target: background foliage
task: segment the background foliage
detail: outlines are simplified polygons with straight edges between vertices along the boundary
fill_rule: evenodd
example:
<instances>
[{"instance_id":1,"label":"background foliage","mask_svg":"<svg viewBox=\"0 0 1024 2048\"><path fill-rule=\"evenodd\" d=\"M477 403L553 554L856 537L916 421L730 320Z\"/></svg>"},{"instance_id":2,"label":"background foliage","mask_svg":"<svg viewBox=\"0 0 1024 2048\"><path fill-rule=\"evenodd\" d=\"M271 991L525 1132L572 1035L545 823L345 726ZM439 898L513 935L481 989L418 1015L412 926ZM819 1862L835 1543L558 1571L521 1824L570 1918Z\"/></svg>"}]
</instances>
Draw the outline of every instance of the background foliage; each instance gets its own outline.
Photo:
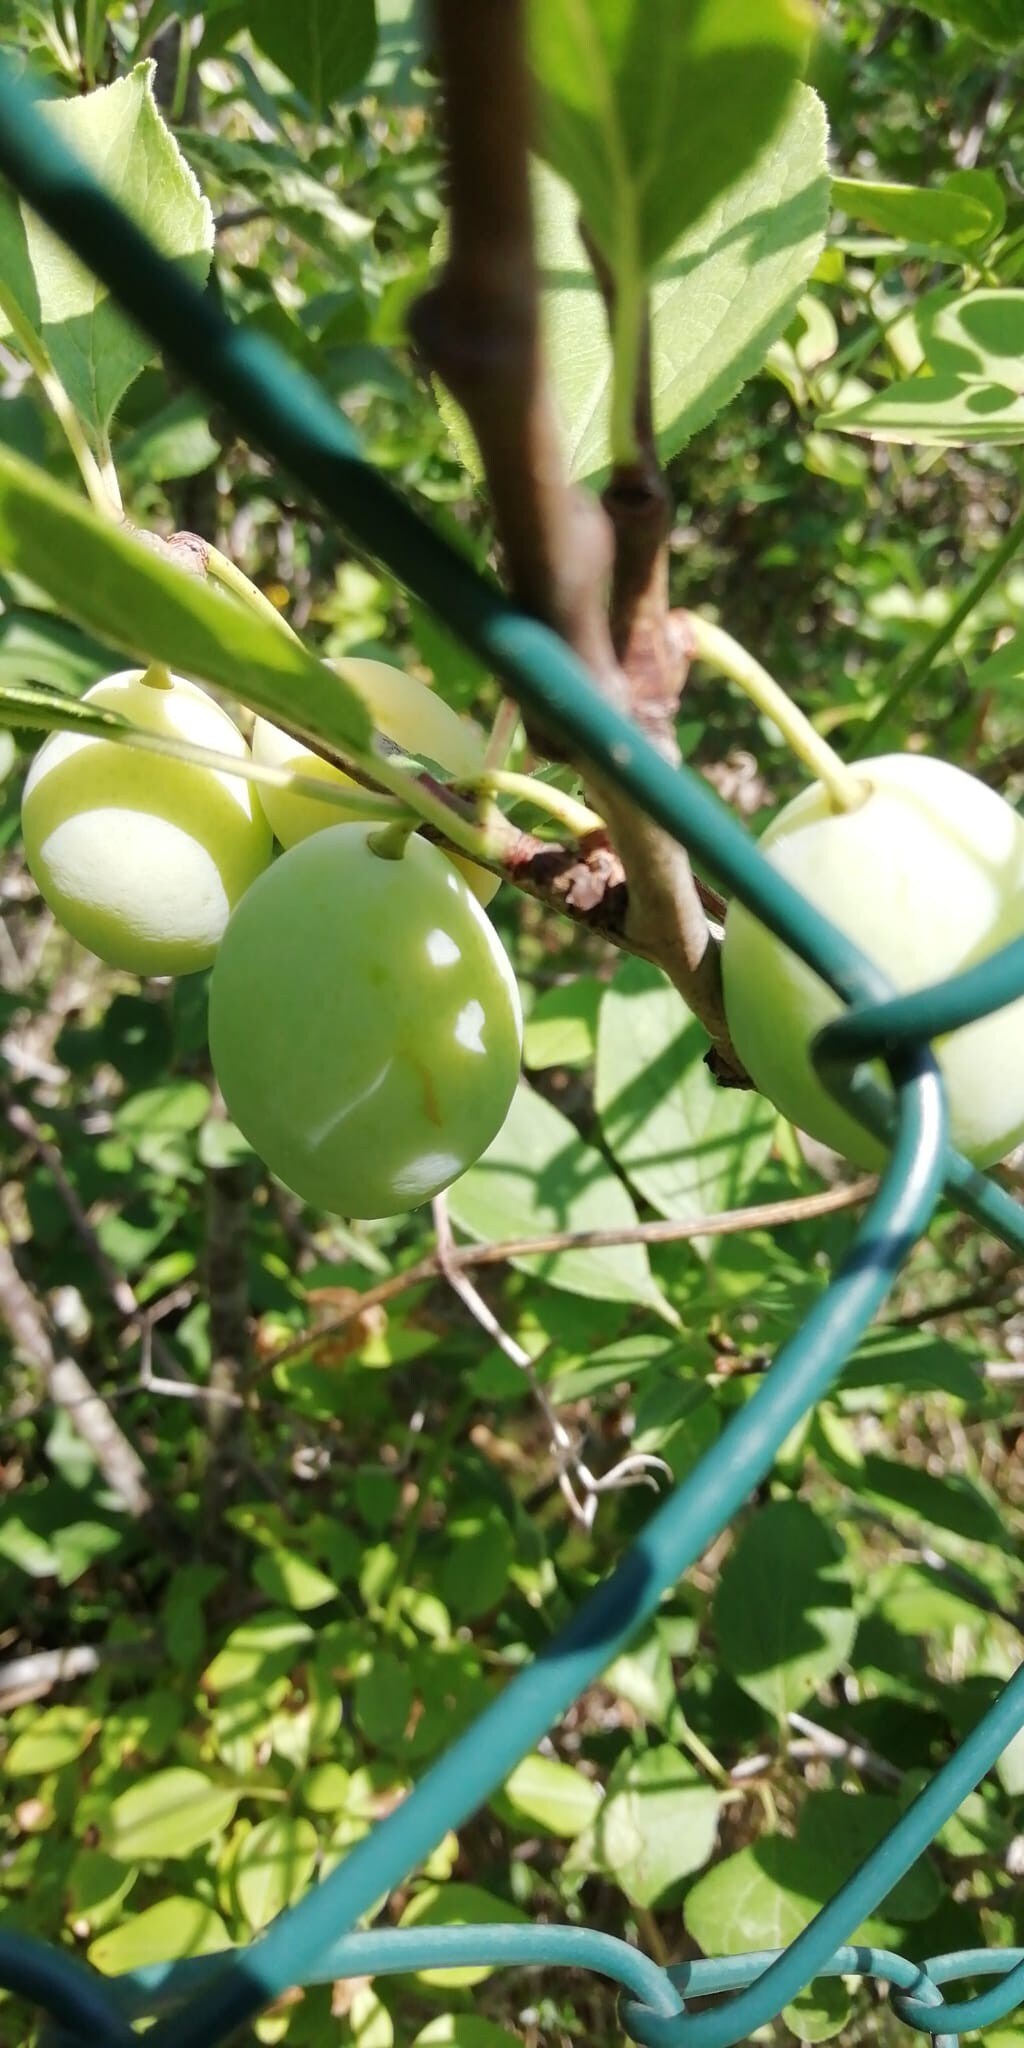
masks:
<instances>
[{"instance_id":1,"label":"background foliage","mask_svg":"<svg viewBox=\"0 0 1024 2048\"><path fill-rule=\"evenodd\" d=\"M74 947L40 907L18 854L18 792L31 743L1 734L2 1070L1 1304L9 1341L0 1440L1 1882L8 1924L60 1935L104 1970L245 1941L387 1811L422 1765L536 1652L650 1511L642 1490L605 1492L590 1529L574 1523L558 1485L550 1428L511 1341L599 1474L632 1450L685 1475L824 1286L853 1224L844 1212L743 1235L516 1256L476 1277L496 1322L489 1333L437 1275L400 1283L433 1250L430 1215L352 1226L304 1210L269 1179L223 1114L210 1083L203 976L170 985L113 975ZM1015 510L1016 455L994 432L962 432L979 388L1019 407L1022 118L1009 54L1014 0L889 9L866 0L831 6L813 81L788 118L792 130L702 218L677 219L653 191L643 253L664 263L657 393L662 452L671 457L677 600L720 615L844 748L883 713L891 745L936 746L1019 799L1024 572L1011 568L887 713L890 690L935 633ZM1023 1590L1019 1273L1000 1249L943 1211L837 1391L791 1441L748 1513L489 1807L380 1913L402 1923L547 1916L628 1932L656 1957L761 1947L791 1938L1015 1667ZM155 59L154 95L213 211L210 290L317 373L373 454L480 562L492 549L464 432L404 340L406 310L432 264L442 209L432 81L409 0L99 9L4 0L0 20L56 101L117 77L131 145L160 152L137 65ZM822 1173L758 1097L715 1090L702 1037L653 971L541 912L508 887L493 910L526 1002L526 1085L487 1160L452 1190L451 1212L476 1239L518 1238L654 1218L698 1226L707 1216L820 1189ZM51 324L51 351L103 456L107 434L132 518L213 538L330 655L387 648L486 723L495 686L432 619L346 549L276 473L155 364L122 360L96 305ZM432 1974L309 1992L261 2021L260 2040L491 2048L510 2029L527 2039L607 2037L614 2018L600 1988L540 1972ZM869 1936L915 1953L1021 1939L1022 1740L887 1901ZM594 423L611 397L597 294L555 169L537 170L556 384L576 470L598 478L608 459ZM681 714L683 751L756 827L798 784L777 733L699 667ZM122 663L20 568L0 578L0 682L71 694ZM16 344L1 353L0 443L75 486L74 465ZM142 1512L129 1513L79 1424L90 1384L141 1460ZM898 2030L839 1985L785 2016L804 2040ZM210 219L196 190L177 246L201 269ZM1002 291L1004 311L981 345L965 293ZM0 2040L24 2040L24 2014L0 2007ZM744 177L772 202L752 230ZM82 380L83 332L108 380ZM68 1650L80 1661L55 1674L36 1653Z\"/></svg>"}]
</instances>

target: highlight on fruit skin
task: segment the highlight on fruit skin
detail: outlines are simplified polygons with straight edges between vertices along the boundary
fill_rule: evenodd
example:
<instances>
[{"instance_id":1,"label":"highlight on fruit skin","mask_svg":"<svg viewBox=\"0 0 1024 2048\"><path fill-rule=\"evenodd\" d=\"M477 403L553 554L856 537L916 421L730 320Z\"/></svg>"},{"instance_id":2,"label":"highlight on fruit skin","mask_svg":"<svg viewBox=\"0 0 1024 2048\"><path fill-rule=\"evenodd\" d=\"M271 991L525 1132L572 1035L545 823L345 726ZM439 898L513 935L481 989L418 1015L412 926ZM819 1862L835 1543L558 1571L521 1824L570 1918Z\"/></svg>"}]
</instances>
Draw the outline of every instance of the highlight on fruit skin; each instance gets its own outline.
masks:
<instances>
[{"instance_id":1,"label":"highlight on fruit skin","mask_svg":"<svg viewBox=\"0 0 1024 2048\"><path fill-rule=\"evenodd\" d=\"M891 755L856 763L872 792L858 809L835 813L819 783L801 793L770 825L759 843L768 860L877 964L902 994L932 984L977 964L1024 933L1024 821L1003 798L961 768L923 755ZM878 1166L884 1150L828 1093L814 1071L808 1052L816 1033L843 1008L825 984L738 902L726 917L722 963L726 1014L734 1046L755 1085L797 1126L861 1166ZM981 1168L995 1163L1024 1138L1024 1004L1022 999L934 1042L947 1090L953 1145Z\"/></svg>"},{"instance_id":2,"label":"highlight on fruit skin","mask_svg":"<svg viewBox=\"0 0 1024 2048\"><path fill-rule=\"evenodd\" d=\"M41 893L63 927L107 964L143 975L183 974L210 966L233 907L271 859L271 834L252 789L242 777L91 736L59 731L46 740L30 766L23 797L22 826L27 863ZM115 711L140 728L245 759L247 744L228 714L199 686L157 667L119 671L86 690L82 702Z\"/></svg>"},{"instance_id":3,"label":"highlight on fruit skin","mask_svg":"<svg viewBox=\"0 0 1024 2048\"><path fill-rule=\"evenodd\" d=\"M523 1025L516 982L498 936L465 881L438 849L413 833L396 859L373 849L381 829L353 821L311 834L278 859L251 888L230 919L211 979L209 1031L213 1068L233 1119L272 1172L305 1201L343 1216L372 1217L401 1213L433 1197L475 1162L504 1122L519 1076Z\"/></svg>"},{"instance_id":4,"label":"highlight on fruit skin","mask_svg":"<svg viewBox=\"0 0 1024 2048\"><path fill-rule=\"evenodd\" d=\"M368 705L375 724L408 753L434 762L453 778L478 776L484 766L485 742L478 728L461 716L428 686L389 663L372 658L355 656L325 664L349 675ZM348 820L343 806L318 802L314 796L263 786L258 793L270 827L282 846L289 849L307 836ZM263 717L256 718L251 746L256 762L313 777L340 789L357 787L352 778ZM500 878L466 856L453 853L447 856L464 876L480 902L488 905L500 886Z\"/></svg>"}]
</instances>

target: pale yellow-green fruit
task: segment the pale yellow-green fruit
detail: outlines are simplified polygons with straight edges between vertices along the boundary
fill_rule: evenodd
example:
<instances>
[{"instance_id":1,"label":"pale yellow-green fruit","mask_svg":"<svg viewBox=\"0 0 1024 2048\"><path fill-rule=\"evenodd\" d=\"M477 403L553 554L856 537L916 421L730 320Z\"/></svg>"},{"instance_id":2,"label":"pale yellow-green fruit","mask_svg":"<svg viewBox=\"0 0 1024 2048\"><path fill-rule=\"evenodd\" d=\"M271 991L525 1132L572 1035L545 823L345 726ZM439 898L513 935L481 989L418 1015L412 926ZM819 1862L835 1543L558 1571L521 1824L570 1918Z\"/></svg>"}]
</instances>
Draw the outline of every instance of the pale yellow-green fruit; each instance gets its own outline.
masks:
<instances>
[{"instance_id":1,"label":"pale yellow-green fruit","mask_svg":"<svg viewBox=\"0 0 1024 2048\"><path fill-rule=\"evenodd\" d=\"M498 937L472 892L436 847L413 834L397 859L373 850L374 828L351 822L311 835L275 862L232 915L211 979L209 1027L212 1063L232 1117L269 1168L304 1200L343 1216L376 1217L401 1213L430 1199L476 1162L506 1119L519 1076L522 1026L517 984Z\"/></svg>"},{"instance_id":2,"label":"pale yellow-green fruit","mask_svg":"<svg viewBox=\"0 0 1024 2048\"><path fill-rule=\"evenodd\" d=\"M461 717L426 685L390 664L366 657L346 657L344 662L327 664L349 673L368 705L375 724L407 753L434 762L452 778L471 777L482 772L485 746L479 730ZM341 822L351 822L351 813L337 803L320 803L314 797L272 787L261 787L259 794L269 825L283 847L288 848L314 833ZM257 718L253 734L253 756L258 762L324 781L337 789L358 788L351 778L264 718ZM489 903L500 885L500 879L464 855L449 855L483 905Z\"/></svg>"},{"instance_id":3,"label":"pale yellow-green fruit","mask_svg":"<svg viewBox=\"0 0 1024 2048\"><path fill-rule=\"evenodd\" d=\"M855 769L872 790L861 808L833 814L820 784L805 791L773 821L759 843L770 862L883 969L899 992L910 992L972 967L1024 932L1024 822L1003 798L962 770L931 757L899 755L858 762ZM797 1126L862 1166L878 1165L882 1149L831 1098L813 1071L808 1048L819 1029L843 1007L821 980L737 902L727 914L722 961L726 1014L736 1051L756 1085ZM953 1144L979 1167L993 1164L1024 1138L1024 998L934 1042L948 1096Z\"/></svg>"},{"instance_id":4,"label":"pale yellow-green fruit","mask_svg":"<svg viewBox=\"0 0 1024 2048\"><path fill-rule=\"evenodd\" d=\"M108 964L143 975L188 973L211 965L232 908L271 859L271 833L250 785L241 777L90 736L61 731L46 740L29 769L23 797L22 824L27 863L44 898L64 928ZM164 671L132 669L110 676L86 691L83 702L116 711L142 729L245 759L249 749L230 717L200 687Z\"/></svg>"}]
</instances>

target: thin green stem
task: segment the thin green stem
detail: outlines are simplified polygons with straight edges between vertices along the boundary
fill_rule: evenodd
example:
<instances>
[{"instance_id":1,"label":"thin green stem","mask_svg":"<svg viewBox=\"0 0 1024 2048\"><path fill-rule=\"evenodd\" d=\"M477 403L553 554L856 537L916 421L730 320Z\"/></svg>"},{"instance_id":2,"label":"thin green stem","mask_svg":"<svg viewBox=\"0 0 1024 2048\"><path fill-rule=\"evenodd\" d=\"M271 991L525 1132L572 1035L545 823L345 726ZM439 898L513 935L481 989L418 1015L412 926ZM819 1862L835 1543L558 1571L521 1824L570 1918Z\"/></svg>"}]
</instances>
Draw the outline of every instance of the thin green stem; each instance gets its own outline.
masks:
<instances>
[{"instance_id":1,"label":"thin green stem","mask_svg":"<svg viewBox=\"0 0 1024 2048\"><path fill-rule=\"evenodd\" d=\"M324 780L256 761L249 754L233 755L132 726L113 714L91 713L87 707L76 704L73 715L50 706L30 692L0 692L0 727L60 730L125 745L261 785L312 798L342 811L346 817L416 828L418 812L387 794L364 792L348 783L336 786Z\"/></svg>"},{"instance_id":2,"label":"thin green stem","mask_svg":"<svg viewBox=\"0 0 1024 2048\"><path fill-rule=\"evenodd\" d=\"M528 775L502 769L489 769L477 777L461 780L457 786L462 791L487 795L505 795L531 804L552 817L577 839L604 830L604 822L599 815L565 792Z\"/></svg>"},{"instance_id":3,"label":"thin green stem","mask_svg":"<svg viewBox=\"0 0 1024 2048\"><path fill-rule=\"evenodd\" d=\"M0 308L9 323L16 347L30 367L64 433L77 465L87 494L94 509L107 518L121 519L122 515L120 495L115 478L112 492L85 434L83 426L73 402L53 368L44 345L24 316L12 293L0 281Z\"/></svg>"},{"instance_id":4,"label":"thin green stem","mask_svg":"<svg viewBox=\"0 0 1024 2048\"><path fill-rule=\"evenodd\" d=\"M894 710L929 673L936 659L1024 544L1024 510L1023 506L1000 545L977 572L948 616L929 638L918 655L900 675L898 660L889 664L879 680L884 700L862 729L857 740L856 752L859 757L886 726Z\"/></svg>"},{"instance_id":5,"label":"thin green stem","mask_svg":"<svg viewBox=\"0 0 1024 2048\"><path fill-rule=\"evenodd\" d=\"M643 287L639 278L617 274L611 321L613 363L610 432L612 464L617 468L632 468L640 462L641 454L636 427L636 413L641 367L645 304Z\"/></svg>"},{"instance_id":6,"label":"thin green stem","mask_svg":"<svg viewBox=\"0 0 1024 2048\"><path fill-rule=\"evenodd\" d=\"M244 572L215 546L204 542L204 552L208 575L229 590L252 610L297 642L300 637L288 621Z\"/></svg>"},{"instance_id":7,"label":"thin green stem","mask_svg":"<svg viewBox=\"0 0 1024 2048\"><path fill-rule=\"evenodd\" d=\"M511 697L501 697L488 740L484 757L484 766L487 770L504 768L509 757L519 729L521 716L518 704Z\"/></svg>"},{"instance_id":8,"label":"thin green stem","mask_svg":"<svg viewBox=\"0 0 1024 2048\"><path fill-rule=\"evenodd\" d=\"M412 1562L415 1554L423 1518L429 1503L430 1489L447 1456L453 1442L473 1406L472 1399L464 1399L452 1405L443 1425L435 1438L420 1479L417 1498L403 1525L402 1537L396 1557L389 1596L383 1617L384 1629L394 1633L401 1621L402 1597L408 1587Z\"/></svg>"},{"instance_id":9,"label":"thin green stem","mask_svg":"<svg viewBox=\"0 0 1024 2048\"><path fill-rule=\"evenodd\" d=\"M104 429L98 437L97 456L100 473L105 491L118 517L123 518L123 503L118 479L111 449L108 431Z\"/></svg>"},{"instance_id":10,"label":"thin green stem","mask_svg":"<svg viewBox=\"0 0 1024 2048\"><path fill-rule=\"evenodd\" d=\"M189 31L191 24L187 16L179 22L175 76L171 104L171 120L178 123L184 118L188 96L192 57L192 45Z\"/></svg>"},{"instance_id":11,"label":"thin green stem","mask_svg":"<svg viewBox=\"0 0 1024 2048\"><path fill-rule=\"evenodd\" d=\"M82 42L82 61L87 87L91 90L96 86L99 63L102 53L105 28L105 10L102 14L97 0L86 0L84 31Z\"/></svg>"},{"instance_id":12,"label":"thin green stem","mask_svg":"<svg viewBox=\"0 0 1024 2048\"><path fill-rule=\"evenodd\" d=\"M834 809L848 811L860 807L867 793L865 783L848 767L769 673L727 631L692 613L685 614L695 659L702 660L739 686L763 714L777 726L789 747L826 789Z\"/></svg>"}]
</instances>

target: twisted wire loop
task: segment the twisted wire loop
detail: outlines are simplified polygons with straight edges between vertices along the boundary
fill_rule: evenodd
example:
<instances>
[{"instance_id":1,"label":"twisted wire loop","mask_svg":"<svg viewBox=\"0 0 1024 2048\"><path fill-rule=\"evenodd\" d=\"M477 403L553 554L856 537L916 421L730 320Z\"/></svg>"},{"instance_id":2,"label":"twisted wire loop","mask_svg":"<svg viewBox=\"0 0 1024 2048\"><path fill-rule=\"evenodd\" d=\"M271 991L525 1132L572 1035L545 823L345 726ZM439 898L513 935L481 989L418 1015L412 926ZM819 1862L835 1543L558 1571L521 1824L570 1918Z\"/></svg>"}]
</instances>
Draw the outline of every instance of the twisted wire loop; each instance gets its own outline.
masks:
<instances>
[{"instance_id":1,"label":"twisted wire loop","mask_svg":"<svg viewBox=\"0 0 1024 2048\"><path fill-rule=\"evenodd\" d=\"M787 1950L694 1963L666 1973L619 1940L577 1928L472 1927L351 1933L352 1927L426 1859L447 1830L461 1826L633 1636L762 1479L791 1429L832 1384L932 1214L941 1190L1016 1249L1024 1252L1024 1215L1007 1194L950 1149L943 1093L929 1038L1024 994L1024 941L937 988L900 998L874 965L772 868L698 777L668 765L632 724L599 699L574 653L542 624L517 610L436 533L363 458L351 429L320 388L262 338L235 327L158 253L46 126L0 64L0 169L189 380L229 411L238 430L284 467L313 499L462 638L522 701L643 807L825 979L849 1009L821 1034L815 1053L827 1084L892 1146L877 1193L837 1274L750 1400L575 1616L343 1863L245 1949L105 1980L65 1953L16 1935L0 1938L0 1983L34 2000L55 2022L54 2047L126 2048L136 2018L154 2016L149 2048L213 2048L292 1985L454 1963L544 1963L590 1968L621 1984L626 2031L647 2048L731 2048L821 1975L868 1975L888 1982L900 2016L943 2043L1024 2001L1024 1955L978 1951L917 1965L888 1952L845 1946L1024 1724L1023 1668L894 1827ZM940 1981L996 1973L988 1993L945 2006ZM881 1057L893 1083L890 1095L864 1070ZM686 2001L711 1996L719 2002L695 2013Z\"/></svg>"}]
</instances>

